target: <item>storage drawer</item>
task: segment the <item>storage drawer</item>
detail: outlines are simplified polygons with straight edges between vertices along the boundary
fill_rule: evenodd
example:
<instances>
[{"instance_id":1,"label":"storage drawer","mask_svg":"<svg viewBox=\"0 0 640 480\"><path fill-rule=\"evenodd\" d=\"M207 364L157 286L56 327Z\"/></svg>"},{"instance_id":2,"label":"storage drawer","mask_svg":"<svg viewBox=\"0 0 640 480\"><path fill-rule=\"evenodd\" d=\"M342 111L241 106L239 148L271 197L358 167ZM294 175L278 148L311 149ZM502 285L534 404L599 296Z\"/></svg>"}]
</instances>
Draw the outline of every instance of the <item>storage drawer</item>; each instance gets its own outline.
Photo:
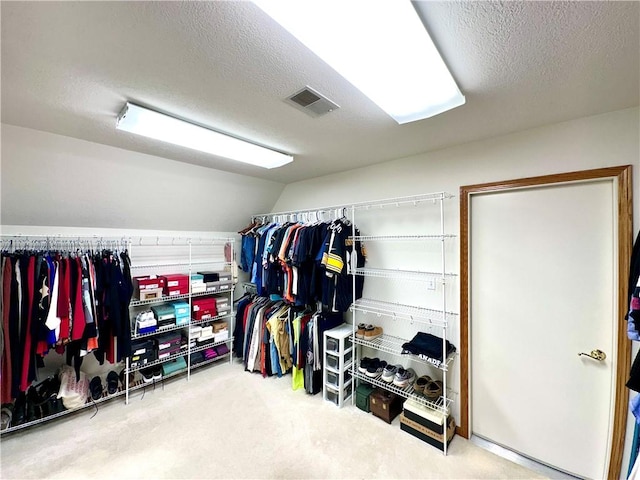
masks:
<instances>
[{"instance_id":1,"label":"storage drawer","mask_svg":"<svg viewBox=\"0 0 640 480\"><path fill-rule=\"evenodd\" d=\"M329 371L327 371L327 383L332 385L337 388L339 386L340 374ZM351 376L349 372L345 372L342 374L344 377L344 384L346 384L351 378Z\"/></svg>"},{"instance_id":2,"label":"storage drawer","mask_svg":"<svg viewBox=\"0 0 640 480\"><path fill-rule=\"evenodd\" d=\"M330 352L327 352L326 359L327 365L330 369L339 370L340 367L339 362L340 357L335 355ZM352 355L352 351L351 351L344 355L344 367L348 366L351 362Z\"/></svg>"},{"instance_id":3,"label":"storage drawer","mask_svg":"<svg viewBox=\"0 0 640 480\"><path fill-rule=\"evenodd\" d=\"M340 340L335 338L327 337L326 346L328 353L340 353ZM344 339L344 349L346 350L352 346L351 340L348 337Z\"/></svg>"},{"instance_id":4,"label":"storage drawer","mask_svg":"<svg viewBox=\"0 0 640 480\"><path fill-rule=\"evenodd\" d=\"M326 399L332 402L337 405L340 405L339 393L339 389L334 389L330 387L327 387L326 394ZM343 400L347 399L351 395L352 389L352 384L350 384L344 388L343 393Z\"/></svg>"}]
</instances>

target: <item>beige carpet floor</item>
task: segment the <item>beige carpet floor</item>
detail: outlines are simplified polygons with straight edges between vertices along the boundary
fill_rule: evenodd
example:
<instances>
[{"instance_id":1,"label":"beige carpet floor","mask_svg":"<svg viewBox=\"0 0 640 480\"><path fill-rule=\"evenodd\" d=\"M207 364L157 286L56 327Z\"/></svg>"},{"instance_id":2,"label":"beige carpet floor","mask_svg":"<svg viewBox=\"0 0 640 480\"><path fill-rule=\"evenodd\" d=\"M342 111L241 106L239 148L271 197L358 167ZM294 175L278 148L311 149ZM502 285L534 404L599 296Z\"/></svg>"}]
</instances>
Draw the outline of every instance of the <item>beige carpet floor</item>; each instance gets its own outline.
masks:
<instances>
[{"instance_id":1,"label":"beige carpet floor","mask_svg":"<svg viewBox=\"0 0 640 480\"><path fill-rule=\"evenodd\" d=\"M3 436L0 443L0 473L2 478L62 478L66 479L133 478L262 478L295 479L361 478L516 479L545 478L536 473L495 455L458 436L454 438L446 458L441 452L400 430L397 418L391 425L350 405L342 409L322 400L322 395L311 396L291 389L289 377L263 379L260 375L245 373L239 364L220 363L194 371L190 382L177 378L143 394L136 392L128 406L122 397L99 405L99 413L92 419L92 408L30 429Z\"/></svg>"}]
</instances>

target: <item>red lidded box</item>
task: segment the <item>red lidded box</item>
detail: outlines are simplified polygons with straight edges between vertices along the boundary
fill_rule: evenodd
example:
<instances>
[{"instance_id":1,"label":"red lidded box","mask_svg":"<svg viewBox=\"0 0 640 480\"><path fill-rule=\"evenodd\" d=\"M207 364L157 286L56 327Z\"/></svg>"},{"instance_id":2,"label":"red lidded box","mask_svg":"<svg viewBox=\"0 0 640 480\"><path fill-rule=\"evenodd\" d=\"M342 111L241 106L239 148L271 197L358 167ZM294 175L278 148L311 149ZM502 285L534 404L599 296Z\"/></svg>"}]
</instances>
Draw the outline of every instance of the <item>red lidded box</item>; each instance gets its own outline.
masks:
<instances>
[{"instance_id":1,"label":"red lidded box","mask_svg":"<svg viewBox=\"0 0 640 480\"><path fill-rule=\"evenodd\" d=\"M189 279L188 275L182 274L171 274L159 277L164 279L164 295L180 295L189 293Z\"/></svg>"},{"instance_id":2,"label":"red lidded box","mask_svg":"<svg viewBox=\"0 0 640 480\"><path fill-rule=\"evenodd\" d=\"M134 285L135 289L139 291L144 290L162 288L165 286L165 281L164 277L154 276L138 276L132 278Z\"/></svg>"},{"instance_id":3,"label":"red lidded box","mask_svg":"<svg viewBox=\"0 0 640 480\"><path fill-rule=\"evenodd\" d=\"M217 316L217 310L215 298L201 298L192 300L193 314L194 319L199 320L203 319Z\"/></svg>"}]
</instances>

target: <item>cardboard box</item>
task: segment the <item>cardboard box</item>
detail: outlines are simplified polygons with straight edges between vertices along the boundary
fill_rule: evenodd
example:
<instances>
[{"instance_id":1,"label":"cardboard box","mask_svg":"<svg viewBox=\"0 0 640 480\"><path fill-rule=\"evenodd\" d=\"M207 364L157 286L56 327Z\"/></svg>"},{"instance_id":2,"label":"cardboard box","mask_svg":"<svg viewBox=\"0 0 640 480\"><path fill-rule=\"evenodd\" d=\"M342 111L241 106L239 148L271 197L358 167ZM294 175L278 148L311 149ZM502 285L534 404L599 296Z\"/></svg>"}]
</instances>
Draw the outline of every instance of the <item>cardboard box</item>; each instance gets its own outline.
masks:
<instances>
[{"instance_id":1,"label":"cardboard box","mask_svg":"<svg viewBox=\"0 0 640 480\"><path fill-rule=\"evenodd\" d=\"M205 282L206 283L219 281L219 276L220 272L214 271L201 271L196 273L202 275L204 283Z\"/></svg>"},{"instance_id":2,"label":"cardboard box","mask_svg":"<svg viewBox=\"0 0 640 480\"><path fill-rule=\"evenodd\" d=\"M442 451L444 450L444 434L435 432L415 421L408 419L403 412L400 417L400 426L402 430L427 443L437 448ZM447 422L447 446L450 442L455 434L455 421L451 415Z\"/></svg>"},{"instance_id":3,"label":"cardboard box","mask_svg":"<svg viewBox=\"0 0 640 480\"><path fill-rule=\"evenodd\" d=\"M150 352L145 354L137 355L132 355L130 362L130 368L136 368L141 367L156 360L155 352Z\"/></svg>"},{"instance_id":4,"label":"cardboard box","mask_svg":"<svg viewBox=\"0 0 640 480\"><path fill-rule=\"evenodd\" d=\"M202 327L201 332L201 338L209 337L207 338L213 338L213 328L210 324L209 326Z\"/></svg>"},{"instance_id":5,"label":"cardboard box","mask_svg":"<svg viewBox=\"0 0 640 480\"><path fill-rule=\"evenodd\" d=\"M175 312L173 307L169 304L162 304L156 305L151 307L155 317L159 322L167 320L171 319L170 320L175 323Z\"/></svg>"},{"instance_id":6,"label":"cardboard box","mask_svg":"<svg viewBox=\"0 0 640 480\"><path fill-rule=\"evenodd\" d=\"M138 292L136 296L140 301L149 300L160 299L163 295L163 288L158 288L156 289L149 289L143 290Z\"/></svg>"},{"instance_id":7,"label":"cardboard box","mask_svg":"<svg viewBox=\"0 0 640 480\"><path fill-rule=\"evenodd\" d=\"M181 301L175 301L177 302L172 302L171 304L174 309L175 314L176 318L180 316L190 315L189 314L189 305L187 302Z\"/></svg>"},{"instance_id":8,"label":"cardboard box","mask_svg":"<svg viewBox=\"0 0 640 480\"><path fill-rule=\"evenodd\" d=\"M216 291L221 292L228 291L230 290L232 286L232 282L230 281L225 281L223 282L216 282L218 285L218 290Z\"/></svg>"},{"instance_id":9,"label":"cardboard box","mask_svg":"<svg viewBox=\"0 0 640 480\"><path fill-rule=\"evenodd\" d=\"M184 274L172 274L168 275L163 276L166 282L165 287L169 289L186 286L188 287L189 283L189 279L188 275Z\"/></svg>"},{"instance_id":10,"label":"cardboard box","mask_svg":"<svg viewBox=\"0 0 640 480\"><path fill-rule=\"evenodd\" d=\"M164 360L179 352L180 351L180 347L179 346L174 348L168 349L161 351L158 352L158 360Z\"/></svg>"},{"instance_id":11,"label":"cardboard box","mask_svg":"<svg viewBox=\"0 0 640 480\"><path fill-rule=\"evenodd\" d=\"M229 307L230 304L229 299L230 298L224 297L216 297L216 304L218 309L221 309Z\"/></svg>"},{"instance_id":12,"label":"cardboard box","mask_svg":"<svg viewBox=\"0 0 640 480\"><path fill-rule=\"evenodd\" d=\"M216 321L212 323L213 331L214 334L219 332L223 330L227 330L228 328L228 323L225 321Z\"/></svg>"},{"instance_id":13,"label":"cardboard box","mask_svg":"<svg viewBox=\"0 0 640 480\"><path fill-rule=\"evenodd\" d=\"M218 281L223 282L231 282L232 278L232 276L230 272L225 271L221 271L220 273L219 271L219 276Z\"/></svg>"},{"instance_id":14,"label":"cardboard box","mask_svg":"<svg viewBox=\"0 0 640 480\"><path fill-rule=\"evenodd\" d=\"M193 317L196 320L202 320L212 318L217 315L217 308L215 298L211 297L204 297L192 300Z\"/></svg>"},{"instance_id":15,"label":"cardboard box","mask_svg":"<svg viewBox=\"0 0 640 480\"><path fill-rule=\"evenodd\" d=\"M223 341L228 340L229 336L229 331L225 329L214 333L214 339L215 343Z\"/></svg>"},{"instance_id":16,"label":"cardboard box","mask_svg":"<svg viewBox=\"0 0 640 480\"><path fill-rule=\"evenodd\" d=\"M412 399L408 399L403 406L403 413L407 419L414 421L437 433L442 434L444 430L444 426L446 419L443 413L427 406Z\"/></svg>"},{"instance_id":17,"label":"cardboard box","mask_svg":"<svg viewBox=\"0 0 640 480\"><path fill-rule=\"evenodd\" d=\"M158 327L158 322L151 310L139 313L136 317L135 324L135 332L138 334L142 334L151 333L156 331Z\"/></svg>"},{"instance_id":18,"label":"cardboard box","mask_svg":"<svg viewBox=\"0 0 640 480\"><path fill-rule=\"evenodd\" d=\"M186 315L176 316L175 323L177 326L190 324L189 323L191 318L188 314Z\"/></svg>"},{"instance_id":19,"label":"cardboard box","mask_svg":"<svg viewBox=\"0 0 640 480\"><path fill-rule=\"evenodd\" d=\"M153 289L164 288L165 284L164 278L154 275L148 275L144 276L137 276L132 278L134 288L136 292Z\"/></svg>"},{"instance_id":20,"label":"cardboard box","mask_svg":"<svg viewBox=\"0 0 640 480\"><path fill-rule=\"evenodd\" d=\"M205 283L192 283L191 288L191 293L194 294L199 294L204 293L208 290Z\"/></svg>"},{"instance_id":21,"label":"cardboard box","mask_svg":"<svg viewBox=\"0 0 640 480\"><path fill-rule=\"evenodd\" d=\"M133 340L131 344L132 350L132 355L130 359L130 367L135 368L143 366L151 362L156 360L156 354L154 342L150 339Z\"/></svg>"},{"instance_id":22,"label":"cardboard box","mask_svg":"<svg viewBox=\"0 0 640 480\"><path fill-rule=\"evenodd\" d=\"M192 284L197 283L204 283L204 278L202 274L197 273L195 274L191 274L191 282Z\"/></svg>"},{"instance_id":23,"label":"cardboard box","mask_svg":"<svg viewBox=\"0 0 640 480\"><path fill-rule=\"evenodd\" d=\"M155 337L158 352L162 352L166 350L173 349L177 347L179 350L181 342L181 333L175 331L162 334Z\"/></svg>"},{"instance_id":24,"label":"cardboard box","mask_svg":"<svg viewBox=\"0 0 640 480\"><path fill-rule=\"evenodd\" d=\"M151 352L152 353L155 349L154 343L152 339L141 339L139 340L133 340L131 343L131 351L132 355L144 355Z\"/></svg>"},{"instance_id":25,"label":"cardboard box","mask_svg":"<svg viewBox=\"0 0 640 480\"><path fill-rule=\"evenodd\" d=\"M206 285L207 292L217 293L222 292L228 291L231 289L232 283L231 281L217 281L213 282L207 282Z\"/></svg>"},{"instance_id":26,"label":"cardboard box","mask_svg":"<svg viewBox=\"0 0 640 480\"><path fill-rule=\"evenodd\" d=\"M187 286L183 286L181 287L176 287L169 289L165 289L164 292L165 295L170 297L173 296L184 295L188 295L189 293L189 287Z\"/></svg>"}]
</instances>

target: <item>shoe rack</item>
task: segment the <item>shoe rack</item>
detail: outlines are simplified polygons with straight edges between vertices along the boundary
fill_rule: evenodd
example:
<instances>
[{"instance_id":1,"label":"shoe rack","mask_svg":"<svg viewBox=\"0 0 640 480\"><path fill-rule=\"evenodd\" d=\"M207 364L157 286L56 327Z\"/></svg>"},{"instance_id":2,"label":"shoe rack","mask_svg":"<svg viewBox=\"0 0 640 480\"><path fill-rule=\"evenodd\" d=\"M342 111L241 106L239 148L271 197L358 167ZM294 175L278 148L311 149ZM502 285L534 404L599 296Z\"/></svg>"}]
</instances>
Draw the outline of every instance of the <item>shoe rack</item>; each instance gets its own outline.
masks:
<instances>
[{"instance_id":1,"label":"shoe rack","mask_svg":"<svg viewBox=\"0 0 640 480\"><path fill-rule=\"evenodd\" d=\"M177 331L181 332L187 341L178 351L165 358L132 367L129 357L126 359L124 388L125 392L125 403L129 402L129 394L152 383L185 373L188 381L193 370L224 359L232 362L233 328L233 299L234 285L232 276L230 285L225 284L204 292L193 293L191 279L189 283L189 293L166 296L145 300L132 300L129 307L132 326L131 341L148 338L152 339L160 335ZM231 272L234 248L234 238L140 238L138 242L131 242L130 248L132 276L151 275L162 275L180 273L191 276L199 271L210 270ZM135 319L138 313L157 305L165 304L179 300L188 303L189 313L188 321L158 329L154 332L138 334L135 329ZM192 301L197 298L227 297L230 308L226 313L202 320L196 320L192 315ZM228 338L210 343L194 346L191 326L206 326L220 320L226 320L229 333ZM158 371L165 363L174 362L181 358L185 359L186 368L182 368L167 374L154 374L152 382L146 382L140 378L136 379L136 372L148 369ZM227 345L226 353L191 365L192 354L208 349L222 346ZM225 258L225 248L229 249L228 258Z\"/></svg>"},{"instance_id":2,"label":"shoe rack","mask_svg":"<svg viewBox=\"0 0 640 480\"><path fill-rule=\"evenodd\" d=\"M51 375L19 396L10 409L6 404L2 406L3 427L0 431L0 436L31 427L89 408L97 410L99 404L123 396L128 404L130 394L149 385L142 380L137 370L161 365L181 356L186 356L187 368L165 376L162 380L182 374L188 379L194 369L222 360L232 361L233 336L224 340L201 346L191 347L191 324L201 325L224 319L228 321L228 331L233 333L233 278L227 289L214 292L192 293L190 288L186 294L140 301L133 299L128 307L132 321L131 336L132 340L158 335L175 330L185 331L188 340L184 348L171 357L136 368L130 368L129 357L121 363L107 366L119 376L117 387L113 393L109 393L108 382L101 382L98 392L87 391L87 400L76 408L66 409L57 395L60 386ZM229 260L234 258L234 238L198 238L143 236L138 237L116 236L100 236L26 235L2 235L3 249L45 250L66 251L70 252L107 249L119 251L127 250L131 259L131 275L183 273L190 275L200 270L231 270L231 263L224 257L227 248ZM207 296L228 296L230 312L197 323L190 317L188 322L160 329L153 333L137 334L135 330L135 319L137 312L165 302L182 300L188 303L190 313L192 299ZM191 366L191 353L225 344L229 350L224 354ZM14 423L17 416L25 417L21 423Z\"/></svg>"},{"instance_id":3,"label":"shoe rack","mask_svg":"<svg viewBox=\"0 0 640 480\"><path fill-rule=\"evenodd\" d=\"M412 335L407 338L384 333L376 338L369 339L356 336L359 323L378 325L385 331L390 322L399 322L405 324L405 331L427 331L442 339L442 352L446 352L446 342L452 322L457 322L457 314L449 311L447 305L448 287L457 275L446 270L447 252L446 244L456 237L445 232L445 212L444 203L454 196L443 192L430 194L396 198L353 205L351 209L352 224L357 225L359 211L380 208L404 208L437 209L428 213L431 222L427 224L431 227L438 224L433 232L395 235L356 235L355 227L350 238L355 242L359 241L368 246L375 243L381 251L405 249L409 243L417 246L412 247L427 253L423 258L433 260L433 265L412 262L410 269L369 268L356 268L355 259L351 259L349 267L354 279L353 286L355 299L356 276L382 279L383 282L408 282L420 284L419 288L432 290L438 304L434 309L403 303L384 301L374 298L361 298L355 301L350 308L352 314L351 339L355 347L352 374L355 381L371 384L406 398L410 398L448 417L452 402L451 393L447 386L447 375L456 353L429 361L415 355L402 354L403 344L411 340ZM364 347L393 356L406 367L409 362L420 363L431 372L434 368L441 373L429 373L436 379L441 380L443 385L441 396L433 401L414 391L413 382L403 388L382 380L381 375L370 377L357 370ZM369 253L366 261L374 260ZM419 265L425 269L415 269ZM446 444L443 451L446 456ZM359 228L363 231L362 223Z\"/></svg>"}]
</instances>

